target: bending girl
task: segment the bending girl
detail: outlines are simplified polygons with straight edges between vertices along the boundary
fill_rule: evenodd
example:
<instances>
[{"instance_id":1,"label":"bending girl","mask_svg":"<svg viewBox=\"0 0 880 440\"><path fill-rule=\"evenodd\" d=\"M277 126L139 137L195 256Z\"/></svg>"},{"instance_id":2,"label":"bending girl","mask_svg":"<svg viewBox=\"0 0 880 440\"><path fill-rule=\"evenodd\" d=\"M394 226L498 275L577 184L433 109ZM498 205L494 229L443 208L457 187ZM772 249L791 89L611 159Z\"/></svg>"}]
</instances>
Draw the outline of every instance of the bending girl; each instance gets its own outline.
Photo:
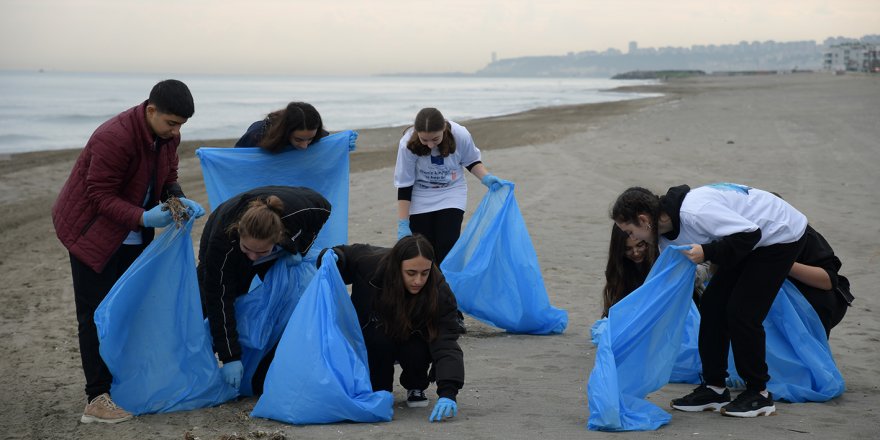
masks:
<instances>
[{"instance_id":1,"label":"bending girl","mask_svg":"<svg viewBox=\"0 0 880 440\"><path fill-rule=\"evenodd\" d=\"M630 188L618 197L613 207L611 216L619 228L631 237L653 243L659 242L661 249L669 245L690 245L689 249L682 252L694 263L710 261L718 266L701 299L701 321L698 344L705 382L688 395L671 402L672 407L684 411L720 410L725 416L750 417L775 413L775 406L766 385L769 377L765 356L766 344L763 322L777 293L804 245L807 220L805 216L783 200L769 192L734 184L716 184L692 189L685 185L671 188L664 197L658 197L641 188ZM732 348L737 371L746 382L746 389L733 402L725 385L728 351Z\"/></svg>"},{"instance_id":2,"label":"bending girl","mask_svg":"<svg viewBox=\"0 0 880 440\"><path fill-rule=\"evenodd\" d=\"M237 195L222 203L211 213L204 227L200 241L197 271L203 308L209 321L214 350L223 364L221 372L228 383L238 389L243 375L235 309L236 298L247 293L255 275L263 277L282 252L287 252L302 258L308 251L330 214L331 207L328 201L315 191L303 187L267 186L257 188ZM254 394L261 394L266 373L274 353L274 347L265 357L252 378Z\"/></svg>"},{"instance_id":3,"label":"bending girl","mask_svg":"<svg viewBox=\"0 0 880 440\"><path fill-rule=\"evenodd\" d=\"M244 135L236 142L235 147L259 147L271 152L276 153L291 147L303 150L313 143L330 134L324 129L321 117L317 110L310 104L302 102L291 102L284 108L268 114L266 118L251 124Z\"/></svg>"},{"instance_id":4,"label":"bending girl","mask_svg":"<svg viewBox=\"0 0 880 440\"><path fill-rule=\"evenodd\" d=\"M431 381L436 381L438 399L428 420L437 421L457 415L456 397L464 382L463 354L457 340L463 331L457 312L457 301L437 266L437 261L431 245L422 235L402 237L392 249L360 244L338 246L332 249L337 257L337 264L345 284L352 284L351 299L358 316L367 349L371 383L374 391L383 390L392 391L395 361L399 362L401 368L400 383L407 391L407 406L412 407L424 407L429 404L424 392Z\"/></svg>"}]
</instances>

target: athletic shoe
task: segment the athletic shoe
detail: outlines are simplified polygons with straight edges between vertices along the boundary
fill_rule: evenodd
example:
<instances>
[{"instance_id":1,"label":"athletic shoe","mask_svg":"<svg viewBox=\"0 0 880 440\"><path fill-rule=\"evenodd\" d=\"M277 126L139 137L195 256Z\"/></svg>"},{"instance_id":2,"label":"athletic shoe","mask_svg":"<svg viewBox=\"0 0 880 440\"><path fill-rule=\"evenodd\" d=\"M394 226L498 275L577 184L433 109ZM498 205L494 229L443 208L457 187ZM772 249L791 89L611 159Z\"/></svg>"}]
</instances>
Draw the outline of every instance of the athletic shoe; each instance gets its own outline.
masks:
<instances>
[{"instance_id":1,"label":"athletic shoe","mask_svg":"<svg viewBox=\"0 0 880 440\"><path fill-rule=\"evenodd\" d=\"M741 393L730 403L724 406L720 411L722 415L734 417L744 417L748 418L760 416L769 416L775 414L775 406L772 399L772 395L768 390L768 397L764 397L760 392L747 389Z\"/></svg>"},{"instance_id":2,"label":"athletic shoe","mask_svg":"<svg viewBox=\"0 0 880 440\"><path fill-rule=\"evenodd\" d=\"M111 399L107 392L96 397L86 405L81 420L82 423L90 423L94 422L105 423L117 423L129 420L133 417L132 414L117 406Z\"/></svg>"},{"instance_id":3,"label":"athletic shoe","mask_svg":"<svg viewBox=\"0 0 880 440\"><path fill-rule=\"evenodd\" d=\"M413 389L415 390L407 390L407 399L406 403L408 407L412 408L423 407L428 407L428 400L425 395L423 390Z\"/></svg>"},{"instance_id":4,"label":"athletic shoe","mask_svg":"<svg viewBox=\"0 0 880 440\"><path fill-rule=\"evenodd\" d=\"M704 384L702 384L693 390L693 392L681 398L675 399L671 401L671 407L678 410L690 412L709 411L717 411L731 401L729 390L725 388L724 392L720 394L711 389Z\"/></svg>"}]
</instances>

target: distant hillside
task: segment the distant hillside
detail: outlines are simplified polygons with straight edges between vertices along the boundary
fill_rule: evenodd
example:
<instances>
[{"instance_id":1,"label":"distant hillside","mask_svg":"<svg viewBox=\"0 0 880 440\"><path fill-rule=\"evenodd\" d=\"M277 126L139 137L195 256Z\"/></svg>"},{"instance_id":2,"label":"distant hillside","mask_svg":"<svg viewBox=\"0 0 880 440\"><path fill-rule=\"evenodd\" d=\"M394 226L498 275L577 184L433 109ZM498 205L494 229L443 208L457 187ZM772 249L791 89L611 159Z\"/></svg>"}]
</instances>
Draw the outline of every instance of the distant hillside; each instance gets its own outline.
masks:
<instances>
[{"instance_id":1,"label":"distant hillside","mask_svg":"<svg viewBox=\"0 0 880 440\"><path fill-rule=\"evenodd\" d=\"M826 39L825 44L821 46L814 41L776 42L742 42L738 44L694 46L687 48L679 47L639 48L632 42L628 54L612 48L602 52L589 51L569 54L562 56L539 56L502 59L493 62L474 74L480 76L531 77L611 77L617 74L636 71L695 70L710 73L724 71L771 71L818 70L822 68L824 51L827 46L845 41L860 41L856 39L838 37ZM877 35L864 36L861 41L879 39Z\"/></svg>"}]
</instances>

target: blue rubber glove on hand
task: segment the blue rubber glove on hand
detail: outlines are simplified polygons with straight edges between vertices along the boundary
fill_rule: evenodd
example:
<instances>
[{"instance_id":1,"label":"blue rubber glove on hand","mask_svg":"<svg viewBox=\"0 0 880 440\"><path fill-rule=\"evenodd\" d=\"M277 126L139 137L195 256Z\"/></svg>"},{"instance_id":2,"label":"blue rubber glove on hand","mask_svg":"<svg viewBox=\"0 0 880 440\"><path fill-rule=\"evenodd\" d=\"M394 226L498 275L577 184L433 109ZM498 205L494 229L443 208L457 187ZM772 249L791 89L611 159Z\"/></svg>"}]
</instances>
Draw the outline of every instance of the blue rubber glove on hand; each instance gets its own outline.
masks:
<instances>
[{"instance_id":1,"label":"blue rubber glove on hand","mask_svg":"<svg viewBox=\"0 0 880 440\"><path fill-rule=\"evenodd\" d=\"M330 252L331 252L331 256L335 262L337 262L339 261L339 257L337 253L331 247Z\"/></svg>"},{"instance_id":2,"label":"blue rubber glove on hand","mask_svg":"<svg viewBox=\"0 0 880 440\"><path fill-rule=\"evenodd\" d=\"M442 397L437 401L431 414L429 417L429 422L442 421L443 417L449 418L457 416L457 405L455 401L448 398Z\"/></svg>"},{"instance_id":3,"label":"blue rubber glove on hand","mask_svg":"<svg viewBox=\"0 0 880 440\"><path fill-rule=\"evenodd\" d=\"M185 198L178 199L188 208L189 213L192 218L199 218L205 215L205 211L203 207L195 201Z\"/></svg>"},{"instance_id":4,"label":"blue rubber glove on hand","mask_svg":"<svg viewBox=\"0 0 880 440\"><path fill-rule=\"evenodd\" d=\"M158 228L162 228L170 225L173 221L171 210L162 210L165 204L160 204L143 213L142 222L145 227Z\"/></svg>"},{"instance_id":5,"label":"blue rubber glove on hand","mask_svg":"<svg viewBox=\"0 0 880 440\"><path fill-rule=\"evenodd\" d=\"M398 219L398 240L399 240L406 236L412 235L410 228L410 223L409 219Z\"/></svg>"},{"instance_id":6,"label":"blue rubber glove on hand","mask_svg":"<svg viewBox=\"0 0 880 440\"><path fill-rule=\"evenodd\" d=\"M491 190L495 190L499 189L503 182L502 180L495 176L491 174L487 174L481 179L481 183L487 187Z\"/></svg>"},{"instance_id":7,"label":"blue rubber glove on hand","mask_svg":"<svg viewBox=\"0 0 880 440\"><path fill-rule=\"evenodd\" d=\"M292 263L296 265L300 264L303 260L303 255L297 252L298 253L292 253Z\"/></svg>"},{"instance_id":8,"label":"blue rubber glove on hand","mask_svg":"<svg viewBox=\"0 0 880 440\"><path fill-rule=\"evenodd\" d=\"M239 389L243 375L243 366L240 360L235 360L224 364L221 370L224 380L231 386L237 390Z\"/></svg>"}]
</instances>

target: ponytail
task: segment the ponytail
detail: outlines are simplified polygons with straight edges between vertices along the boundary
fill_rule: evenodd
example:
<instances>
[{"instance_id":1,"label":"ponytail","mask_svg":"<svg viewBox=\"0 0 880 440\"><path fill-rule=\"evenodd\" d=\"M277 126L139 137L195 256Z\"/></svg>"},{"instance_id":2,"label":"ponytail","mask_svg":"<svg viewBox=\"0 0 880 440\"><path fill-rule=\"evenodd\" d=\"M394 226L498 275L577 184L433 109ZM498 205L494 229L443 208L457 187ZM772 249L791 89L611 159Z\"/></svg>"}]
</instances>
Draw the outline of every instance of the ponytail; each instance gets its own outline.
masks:
<instances>
[{"instance_id":1,"label":"ponytail","mask_svg":"<svg viewBox=\"0 0 880 440\"><path fill-rule=\"evenodd\" d=\"M279 241L285 229L281 217L283 215L284 205L282 200L278 196L271 195L265 198L257 198L249 202L239 221L230 225L226 232L237 232L240 237L246 237L258 240L271 240L275 242Z\"/></svg>"}]
</instances>

